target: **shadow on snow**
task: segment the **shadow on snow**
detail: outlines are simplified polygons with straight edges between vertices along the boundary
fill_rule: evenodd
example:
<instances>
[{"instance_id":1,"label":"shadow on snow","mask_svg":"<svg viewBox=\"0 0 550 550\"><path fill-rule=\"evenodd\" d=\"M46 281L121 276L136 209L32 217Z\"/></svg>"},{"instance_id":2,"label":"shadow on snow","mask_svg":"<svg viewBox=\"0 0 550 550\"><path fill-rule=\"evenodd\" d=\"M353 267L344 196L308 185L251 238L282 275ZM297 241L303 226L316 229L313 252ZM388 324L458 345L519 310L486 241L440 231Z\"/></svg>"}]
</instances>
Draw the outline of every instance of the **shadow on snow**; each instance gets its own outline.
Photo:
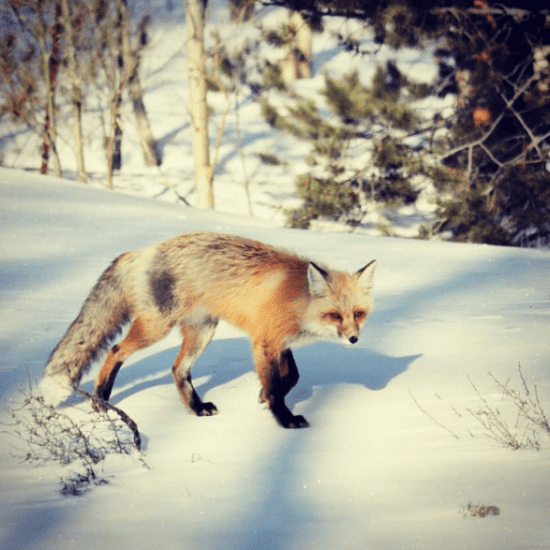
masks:
<instances>
[{"instance_id":1,"label":"shadow on snow","mask_svg":"<svg viewBox=\"0 0 550 550\"><path fill-rule=\"evenodd\" d=\"M420 356L392 357L374 352L364 348L346 348L336 343L318 342L309 346L296 348L293 352L300 372L300 379L296 387L289 395L287 401L290 407L309 398L312 394L313 386L330 386L338 384L353 384L362 385L371 390L381 390L395 377L404 372L412 362ZM224 339L214 340L196 363L192 371L195 386L201 397L207 400L206 395L212 388L223 385L253 370L250 341L246 338ZM111 400L112 404L118 404L125 399L149 388L172 383L171 366L179 348L172 348L158 353L123 367L119 373ZM91 381L83 385L89 390L93 389Z\"/></svg>"}]
</instances>

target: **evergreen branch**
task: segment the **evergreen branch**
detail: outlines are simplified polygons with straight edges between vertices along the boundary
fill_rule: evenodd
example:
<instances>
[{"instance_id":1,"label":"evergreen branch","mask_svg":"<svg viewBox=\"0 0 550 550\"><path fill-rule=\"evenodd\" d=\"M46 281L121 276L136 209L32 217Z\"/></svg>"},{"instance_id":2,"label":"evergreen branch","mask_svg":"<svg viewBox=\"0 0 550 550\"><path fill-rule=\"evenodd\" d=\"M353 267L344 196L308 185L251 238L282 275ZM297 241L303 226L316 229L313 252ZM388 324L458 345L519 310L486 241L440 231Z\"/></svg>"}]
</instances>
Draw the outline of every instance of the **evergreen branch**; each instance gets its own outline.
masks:
<instances>
[{"instance_id":1,"label":"evergreen branch","mask_svg":"<svg viewBox=\"0 0 550 550\"><path fill-rule=\"evenodd\" d=\"M472 147L480 146L499 167L505 166L493 156L484 144L484 143L491 135L500 123L506 112L505 108L495 120L491 126L482 137L472 142L458 146L449 152L438 158L440 162L449 157L454 155L463 150ZM515 87L515 93L512 99L508 100L503 97L504 101L506 102L507 108L511 110L513 114L520 116L512 107L515 102L528 88L535 79L534 74L519 88ZM537 142L532 135L532 143L536 142L538 146L540 140ZM521 155L524 156L525 152Z\"/></svg>"},{"instance_id":2,"label":"evergreen branch","mask_svg":"<svg viewBox=\"0 0 550 550\"><path fill-rule=\"evenodd\" d=\"M327 8L321 9L313 3L297 0L265 0L261 2L263 7L282 7L317 17L339 17L364 20L368 18L367 12L359 9L357 10Z\"/></svg>"},{"instance_id":3,"label":"evergreen branch","mask_svg":"<svg viewBox=\"0 0 550 550\"><path fill-rule=\"evenodd\" d=\"M535 148L538 154L542 159L543 155L538 145L540 142L536 140L536 138L522 116L513 106L513 101L507 100L504 94L500 92L501 97L507 106L520 123L528 135L531 141L529 148Z\"/></svg>"},{"instance_id":4,"label":"evergreen branch","mask_svg":"<svg viewBox=\"0 0 550 550\"><path fill-rule=\"evenodd\" d=\"M451 156L452 156L468 148L482 145L483 143L493 132L504 117L504 112L502 112L497 118L491 126L482 137L469 143L463 144L456 147L447 153L439 157L440 162Z\"/></svg>"},{"instance_id":5,"label":"evergreen branch","mask_svg":"<svg viewBox=\"0 0 550 550\"><path fill-rule=\"evenodd\" d=\"M535 13L539 14L550 15L550 10L532 10L517 8L513 8L500 5L500 7L470 8L464 9L452 7L434 8L433 13L440 14L450 13L456 17L461 14L467 14L484 16L493 15L509 15L516 21L520 21L531 16Z\"/></svg>"}]
</instances>

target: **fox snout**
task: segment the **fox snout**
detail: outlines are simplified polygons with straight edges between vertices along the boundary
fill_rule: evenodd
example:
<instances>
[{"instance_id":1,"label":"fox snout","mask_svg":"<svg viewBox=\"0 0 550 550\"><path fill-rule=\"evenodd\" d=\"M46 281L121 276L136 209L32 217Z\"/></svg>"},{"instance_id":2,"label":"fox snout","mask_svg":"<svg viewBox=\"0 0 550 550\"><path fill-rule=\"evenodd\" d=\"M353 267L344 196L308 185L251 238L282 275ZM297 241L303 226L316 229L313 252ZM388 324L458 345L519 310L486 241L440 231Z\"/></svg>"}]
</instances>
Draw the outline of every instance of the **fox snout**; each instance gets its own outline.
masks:
<instances>
[{"instance_id":1,"label":"fox snout","mask_svg":"<svg viewBox=\"0 0 550 550\"><path fill-rule=\"evenodd\" d=\"M359 308L350 313L347 312L338 314L337 318L336 326L338 337L344 345L349 346L356 344L359 340L360 331L368 315L366 311Z\"/></svg>"},{"instance_id":2,"label":"fox snout","mask_svg":"<svg viewBox=\"0 0 550 550\"><path fill-rule=\"evenodd\" d=\"M347 333L342 333L340 334L339 335L339 339L342 344L346 346L351 346L357 343L359 339L358 337L358 333L351 333L353 334Z\"/></svg>"}]
</instances>

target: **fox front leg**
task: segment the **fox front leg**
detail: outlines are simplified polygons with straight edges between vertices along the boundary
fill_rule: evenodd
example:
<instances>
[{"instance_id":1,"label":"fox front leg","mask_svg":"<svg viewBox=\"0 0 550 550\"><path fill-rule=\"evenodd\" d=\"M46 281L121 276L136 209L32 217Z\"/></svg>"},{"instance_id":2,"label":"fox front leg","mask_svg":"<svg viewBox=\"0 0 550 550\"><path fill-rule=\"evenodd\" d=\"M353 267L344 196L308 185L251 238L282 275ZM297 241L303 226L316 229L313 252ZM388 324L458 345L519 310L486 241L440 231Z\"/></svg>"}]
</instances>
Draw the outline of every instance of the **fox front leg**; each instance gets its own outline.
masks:
<instances>
[{"instance_id":1,"label":"fox front leg","mask_svg":"<svg viewBox=\"0 0 550 550\"><path fill-rule=\"evenodd\" d=\"M289 391L295 386L299 378L298 370L290 349L284 350L279 356L268 353L266 346L255 346L255 352L256 366L262 386L260 394L260 402L265 402L280 425L285 428L304 428L309 426L307 421L302 415L293 415L286 405L284 400Z\"/></svg>"}]
</instances>

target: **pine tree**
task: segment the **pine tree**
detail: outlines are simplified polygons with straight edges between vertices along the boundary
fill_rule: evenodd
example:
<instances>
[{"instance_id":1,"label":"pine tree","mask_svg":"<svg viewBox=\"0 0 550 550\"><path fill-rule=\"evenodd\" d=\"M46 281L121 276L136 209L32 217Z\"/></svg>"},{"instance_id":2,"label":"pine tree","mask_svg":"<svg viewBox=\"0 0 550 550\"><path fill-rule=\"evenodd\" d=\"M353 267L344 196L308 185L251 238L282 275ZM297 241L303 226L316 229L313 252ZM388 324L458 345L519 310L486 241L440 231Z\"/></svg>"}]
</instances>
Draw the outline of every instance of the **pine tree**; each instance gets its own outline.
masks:
<instances>
[{"instance_id":1,"label":"pine tree","mask_svg":"<svg viewBox=\"0 0 550 550\"><path fill-rule=\"evenodd\" d=\"M435 117L431 128L412 119L421 148L409 147L406 139L391 133L376 141L377 135L371 135L379 149L378 162L385 164L376 184L388 189L392 181L399 188L415 170L408 167L409 160L417 164L416 173L428 175L441 194L435 222L423 228L423 235L427 237L437 234L456 240L523 246L546 244L550 243L550 216L548 198L550 187L549 155L550 137L550 9L540 3L509 1L492 5L485 0L436 1L431 3L401 0L343 2L339 0L269 0L268 4L299 10L305 18L319 25L328 17L343 17L361 21L374 32L374 42L392 48L429 46L439 67L439 76L428 92L440 97L450 94L456 96L457 106L455 114L445 119ZM342 35L341 46L354 55L362 55L363 45L356 40ZM390 120L399 113L400 102L390 105L391 89L381 115ZM343 114L355 101L350 95L339 99ZM266 108L271 120L276 123L278 118ZM437 153L437 163L428 157L432 152ZM361 183L352 193L363 189ZM391 68L386 68L391 81ZM430 140L429 147L421 141Z\"/></svg>"},{"instance_id":2,"label":"pine tree","mask_svg":"<svg viewBox=\"0 0 550 550\"><path fill-rule=\"evenodd\" d=\"M307 159L311 170L297 178L297 192L303 200L302 206L289 213L289 225L306 229L313 219L337 220L353 226L359 224L370 210L380 204L395 206L414 203L420 192L414 182L419 176L427 174L420 159L417 145L406 140L420 122L405 96L418 98L426 93L426 88L408 81L391 61L384 66L378 67L372 83L368 85L360 81L357 71L336 79L326 75L321 95L331 113L330 117L322 116L319 108L312 99L295 98L292 105L287 106L286 114L277 111L265 98L261 100L264 115L272 126L290 133L299 138L311 140L311 151Z\"/></svg>"},{"instance_id":3,"label":"pine tree","mask_svg":"<svg viewBox=\"0 0 550 550\"><path fill-rule=\"evenodd\" d=\"M550 242L550 173L547 168L550 131L550 98L548 94L550 46L550 16L526 11L510 12L506 10L489 11L486 2L477 2L483 10L479 13L446 13L444 17L453 31L445 34L446 47L437 51L440 61L440 80L449 82L448 92L458 95L458 107L446 147L450 151L441 156L443 163L461 174L458 182L442 183L438 188L448 197L441 201L432 233L447 233L457 240L504 245L527 246Z\"/></svg>"}]
</instances>

